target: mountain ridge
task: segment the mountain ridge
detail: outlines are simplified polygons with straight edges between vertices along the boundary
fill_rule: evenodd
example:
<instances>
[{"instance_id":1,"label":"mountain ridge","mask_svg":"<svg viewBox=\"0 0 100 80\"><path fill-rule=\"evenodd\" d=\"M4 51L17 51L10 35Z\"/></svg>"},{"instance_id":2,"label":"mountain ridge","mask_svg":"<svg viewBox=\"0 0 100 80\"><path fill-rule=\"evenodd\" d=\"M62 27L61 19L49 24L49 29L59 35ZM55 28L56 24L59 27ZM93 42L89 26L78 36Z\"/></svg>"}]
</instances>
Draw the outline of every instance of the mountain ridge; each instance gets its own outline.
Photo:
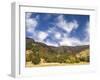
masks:
<instances>
[{"instance_id":1,"label":"mountain ridge","mask_svg":"<svg viewBox=\"0 0 100 80\"><path fill-rule=\"evenodd\" d=\"M73 46L64 46L66 45L62 46L55 46L47 45L46 43L40 42L36 42L34 39L30 38L27 37L26 40L27 43L27 40L31 40L31 42L34 42L39 44L43 44L50 47L77 47L84 46L88 46L90 45L85 45Z\"/></svg>"},{"instance_id":2,"label":"mountain ridge","mask_svg":"<svg viewBox=\"0 0 100 80\"><path fill-rule=\"evenodd\" d=\"M38 64L42 62L40 61L44 61L41 63L67 63L71 64L72 63L76 63L85 62L85 63L89 62L89 55L90 57L89 52L89 45L77 46L72 47L74 46L58 46L60 47L49 46L45 44L40 42L36 42L32 39L28 38L26 38L26 62L31 61L32 61L33 64Z\"/></svg>"},{"instance_id":3,"label":"mountain ridge","mask_svg":"<svg viewBox=\"0 0 100 80\"><path fill-rule=\"evenodd\" d=\"M75 46L61 46L57 47L53 46L50 46L44 43L39 42L35 42L32 38L26 38L26 46L29 45L31 45L33 43L39 46L40 46L51 49L52 50L65 51L66 53L69 49L69 53L71 50L71 54L73 52L77 53L75 52L79 52L86 49L89 49L89 45Z\"/></svg>"}]
</instances>

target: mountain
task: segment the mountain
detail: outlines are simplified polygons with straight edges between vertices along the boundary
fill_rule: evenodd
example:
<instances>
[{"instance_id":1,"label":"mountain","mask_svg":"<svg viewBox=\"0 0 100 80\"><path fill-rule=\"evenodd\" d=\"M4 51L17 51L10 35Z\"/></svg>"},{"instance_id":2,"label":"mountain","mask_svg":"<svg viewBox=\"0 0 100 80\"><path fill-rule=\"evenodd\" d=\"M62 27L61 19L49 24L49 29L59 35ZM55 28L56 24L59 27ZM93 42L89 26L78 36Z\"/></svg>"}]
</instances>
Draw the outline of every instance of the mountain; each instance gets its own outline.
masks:
<instances>
[{"instance_id":1,"label":"mountain","mask_svg":"<svg viewBox=\"0 0 100 80\"><path fill-rule=\"evenodd\" d=\"M30 38L26 38L26 49L32 49L31 48L32 46L32 44L34 44L38 46L38 47L42 47L47 48L47 49L55 52L55 51L63 53L63 52L67 53L65 52L70 53L78 53L86 49L89 49L89 45L75 46L58 46L60 47L49 46L45 44L40 42L36 42L32 39ZM27 47L30 46L31 46L30 48Z\"/></svg>"},{"instance_id":2,"label":"mountain","mask_svg":"<svg viewBox=\"0 0 100 80\"><path fill-rule=\"evenodd\" d=\"M56 62L63 63L68 62L70 63L82 61L89 62L89 45L75 46L58 46L60 47L49 46L45 44L40 42L36 42L32 39L30 38L26 38L26 51L30 50L30 52L27 52L31 54L28 55L27 53L26 57L26 59L27 57L26 61L29 60L33 60L33 64L35 60L36 61L38 61L38 62L42 60L40 59L44 59L45 62ZM33 59L34 58L37 60L29 59L27 58L32 58L32 57L29 57L29 55L33 56Z\"/></svg>"}]
</instances>

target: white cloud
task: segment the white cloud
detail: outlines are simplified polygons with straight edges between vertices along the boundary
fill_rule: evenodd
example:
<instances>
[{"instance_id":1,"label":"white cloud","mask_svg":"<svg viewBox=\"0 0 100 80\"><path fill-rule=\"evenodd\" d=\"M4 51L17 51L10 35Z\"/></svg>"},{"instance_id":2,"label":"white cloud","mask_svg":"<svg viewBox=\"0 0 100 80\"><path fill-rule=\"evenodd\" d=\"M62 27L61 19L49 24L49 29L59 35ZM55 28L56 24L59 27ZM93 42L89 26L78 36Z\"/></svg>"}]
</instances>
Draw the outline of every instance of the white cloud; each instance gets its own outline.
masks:
<instances>
[{"instance_id":1,"label":"white cloud","mask_svg":"<svg viewBox=\"0 0 100 80\"><path fill-rule=\"evenodd\" d=\"M38 41L43 42L43 40L47 38L48 34L48 33L40 31L39 33L38 31L37 38L38 36Z\"/></svg>"},{"instance_id":2,"label":"white cloud","mask_svg":"<svg viewBox=\"0 0 100 80\"><path fill-rule=\"evenodd\" d=\"M84 32L85 33L85 37L84 41L90 42L89 41L90 36L89 38L90 34L89 22L87 22L85 26L86 26L86 28Z\"/></svg>"},{"instance_id":3,"label":"white cloud","mask_svg":"<svg viewBox=\"0 0 100 80\"><path fill-rule=\"evenodd\" d=\"M56 39L60 39L61 38L61 34L63 33L59 32L59 30L57 30L57 28L55 26L50 28L47 30L48 35L49 34L51 34L51 32Z\"/></svg>"},{"instance_id":4,"label":"white cloud","mask_svg":"<svg viewBox=\"0 0 100 80\"><path fill-rule=\"evenodd\" d=\"M69 35L69 33L65 33L61 32L63 33L59 32L60 31L56 28L58 27L52 27L54 28L49 28L47 32L49 33L47 34L52 33L53 35L51 36L55 37L53 38L59 40L55 43L57 44L55 44L48 40L49 41L45 42L47 45L58 46L72 46L81 45L82 44L81 41L76 38L72 38L68 37ZM48 36L49 36L49 35L48 34ZM62 35L63 35L63 36L62 37Z\"/></svg>"},{"instance_id":5,"label":"white cloud","mask_svg":"<svg viewBox=\"0 0 100 80\"><path fill-rule=\"evenodd\" d=\"M56 29L56 27L51 28L48 30L48 34L50 33L53 33L53 36L55 39L58 39L57 43L55 44L51 42L49 40L47 42L45 42L47 45L58 46L60 45L60 46L79 46L79 45L88 45L89 44L89 42L87 38L89 38L89 27L88 27L88 24L87 23L85 27L87 28L85 29L85 33L84 33L86 36L84 37L84 40L80 40L77 38L76 37L69 37L70 34L69 33L61 33L61 32L59 32L59 30ZM62 34L63 36L61 36ZM49 35L48 35L49 36Z\"/></svg>"},{"instance_id":6,"label":"white cloud","mask_svg":"<svg viewBox=\"0 0 100 80\"><path fill-rule=\"evenodd\" d=\"M40 15L35 16L35 18L30 18L31 14L32 15L31 13L27 13L26 18L27 18L26 21L27 31L32 33L33 35L29 37L32 37L35 41L42 42L48 45L53 46L59 46L60 43L60 46L74 46L81 45L85 45L89 44L89 21L86 25L86 28L84 34L85 34L85 38L84 40L80 40L77 38L73 37L69 37L70 34L72 30L77 29L79 26L78 22L75 20L73 20L69 22L66 20L65 20L63 15L58 16L57 18L58 22L53 24L55 25L53 26L52 26L46 31L40 31L36 30L38 31L35 30L38 24L39 16ZM55 37L53 38L59 40L56 42L51 42L49 39L45 41L43 40L45 39L49 36L51 37ZM66 31L66 33L59 32L61 31L59 29L58 31L58 26L61 30L62 29ZM49 14L47 18L51 17L50 16ZM52 33L52 36L51 35Z\"/></svg>"},{"instance_id":7,"label":"white cloud","mask_svg":"<svg viewBox=\"0 0 100 80\"><path fill-rule=\"evenodd\" d=\"M72 44L70 40L68 39L70 38L64 38L59 42L60 46L72 46Z\"/></svg>"},{"instance_id":8,"label":"white cloud","mask_svg":"<svg viewBox=\"0 0 100 80\"><path fill-rule=\"evenodd\" d=\"M87 43L83 41L80 41L80 40L76 38L71 38L67 37L65 38L64 38L58 43L62 46L76 46L83 45L87 45Z\"/></svg>"},{"instance_id":9,"label":"white cloud","mask_svg":"<svg viewBox=\"0 0 100 80\"><path fill-rule=\"evenodd\" d=\"M54 35L56 39L61 39L61 33L57 32L56 31Z\"/></svg>"},{"instance_id":10,"label":"white cloud","mask_svg":"<svg viewBox=\"0 0 100 80\"><path fill-rule=\"evenodd\" d=\"M28 32L30 32L34 31L38 24L39 15L38 14L35 18L31 18L32 13L31 12L27 12L29 13L26 13L26 28Z\"/></svg>"},{"instance_id":11,"label":"white cloud","mask_svg":"<svg viewBox=\"0 0 100 80\"><path fill-rule=\"evenodd\" d=\"M26 28L26 31L30 33L33 33L34 30L31 26L30 28Z\"/></svg>"},{"instance_id":12,"label":"white cloud","mask_svg":"<svg viewBox=\"0 0 100 80\"><path fill-rule=\"evenodd\" d=\"M25 16L26 16L27 19L31 17L32 13L31 12L27 12Z\"/></svg>"},{"instance_id":13,"label":"white cloud","mask_svg":"<svg viewBox=\"0 0 100 80\"><path fill-rule=\"evenodd\" d=\"M58 44L54 43L52 43L52 42L48 40L44 43L50 46L53 46L58 47Z\"/></svg>"},{"instance_id":14,"label":"white cloud","mask_svg":"<svg viewBox=\"0 0 100 80\"><path fill-rule=\"evenodd\" d=\"M36 33L37 33L35 30L38 24L39 15L38 17L38 15L34 18L29 17L33 14L30 12L28 13L26 13L26 30L27 32L32 34L33 35L27 37L33 38L31 37L36 37Z\"/></svg>"},{"instance_id":15,"label":"white cloud","mask_svg":"<svg viewBox=\"0 0 100 80\"><path fill-rule=\"evenodd\" d=\"M29 28L33 27L34 29L36 27L38 23L37 20L32 18L33 19L30 18L26 20L26 27Z\"/></svg>"},{"instance_id":16,"label":"white cloud","mask_svg":"<svg viewBox=\"0 0 100 80\"><path fill-rule=\"evenodd\" d=\"M78 27L79 26L77 21L75 20L68 22L68 21L64 19L63 15L60 15L60 17L59 15L57 19L58 21L56 24L58 27L68 32L69 34L73 29L77 29Z\"/></svg>"},{"instance_id":17,"label":"white cloud","mask_svg":"<svg viewBox=\"0 0 100 80\"><path fill-rule=\"evenodd\" d=\"M35 30L38 24L37 20L29 18L26 20L26 31L30 33L34 36L34 34L37 32Z\"/></svg>"},{"instance_id":18,"label":"white cloud","mask_svg":"<svg viewBox=\"0 0 100 80\"><path fill-rule=\"evenodd\" d=\"M36 15L35 19L38 20L40 19L40 15Z\"/></svg>"},{"instance_id":19,"label":"white cloud","mask_svg":"<svg viewBox=\"0 0 100 80\"><path fill-rule=\"evenodd\" d=\"M57 18L58 21L63 21L64 20L64 16L63 15L59 15Z\"/></svg>"}]
</instances>

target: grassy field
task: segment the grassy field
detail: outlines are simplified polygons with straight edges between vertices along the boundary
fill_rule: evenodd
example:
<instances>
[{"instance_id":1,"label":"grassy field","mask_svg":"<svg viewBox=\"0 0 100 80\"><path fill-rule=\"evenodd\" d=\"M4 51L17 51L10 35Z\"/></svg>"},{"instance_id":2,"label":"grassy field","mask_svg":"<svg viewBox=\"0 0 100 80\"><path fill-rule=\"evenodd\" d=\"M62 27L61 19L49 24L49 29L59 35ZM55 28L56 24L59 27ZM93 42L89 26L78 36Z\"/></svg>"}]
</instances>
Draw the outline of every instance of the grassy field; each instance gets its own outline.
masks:
<instances>
[{"instance_id":1,"label":"grassy field","mask_svg":"<svg viewBox=\"0 0 100 80\"><path fill-rule=\"evenodd\" d=\"M31 68L32 67L40 67L53 66L62 66L75 65L88 65L89 63L90 62L85 62L75 63L71 64L73 63L69 64L63 63L41 63L37 65L32 64L32 62L26 62L25 67Z\"/></svg>"}]
</instances>

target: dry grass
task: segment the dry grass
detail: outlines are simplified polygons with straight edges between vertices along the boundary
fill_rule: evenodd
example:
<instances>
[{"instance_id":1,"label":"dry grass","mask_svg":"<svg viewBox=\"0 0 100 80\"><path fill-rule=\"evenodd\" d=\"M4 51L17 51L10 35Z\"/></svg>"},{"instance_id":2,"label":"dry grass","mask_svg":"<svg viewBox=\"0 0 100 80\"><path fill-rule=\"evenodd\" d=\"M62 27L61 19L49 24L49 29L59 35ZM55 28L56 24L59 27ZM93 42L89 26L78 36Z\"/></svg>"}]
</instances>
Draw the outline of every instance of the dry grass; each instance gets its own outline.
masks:
<instances>
[{"instance_id":1,"label":"dry grass","mask_svg":"<svg viewBox=\"0 0 100 80\"><path fill-rule=\"evenodd\" d=\"M61 66L74 65L88 65L89 63L90 62L86 62L74 63L67 64L65 63L43 63L36 65L32 64L32 62L26 62L25 68L26 67L30 67L28 68L35 67L40 67L53 66Z\"/></svg>"}]
</instances>

